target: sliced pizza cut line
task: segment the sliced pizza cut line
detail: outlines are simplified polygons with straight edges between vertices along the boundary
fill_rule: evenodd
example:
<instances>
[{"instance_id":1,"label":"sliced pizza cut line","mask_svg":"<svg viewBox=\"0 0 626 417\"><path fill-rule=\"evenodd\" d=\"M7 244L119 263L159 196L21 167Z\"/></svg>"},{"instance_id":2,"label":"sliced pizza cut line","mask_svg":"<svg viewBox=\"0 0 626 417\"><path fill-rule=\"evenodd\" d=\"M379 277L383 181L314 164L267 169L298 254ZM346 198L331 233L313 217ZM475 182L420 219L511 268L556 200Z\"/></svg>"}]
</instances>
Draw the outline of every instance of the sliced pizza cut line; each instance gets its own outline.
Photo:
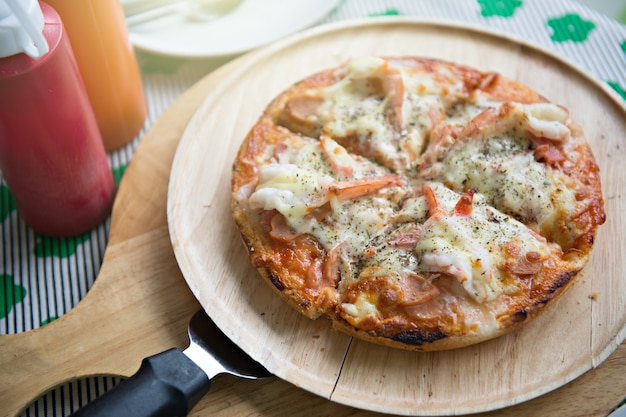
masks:
<instances>
[{"instance_id":1,"label":"sliced pizza cut line","mask_svg":"<svg viewBox=\"0 0 626 417\"><path fill-rule=\"evenodd\" d=\"M521 223L485 204L482 196L476 195L478 203L473 203L474 191L460 195L437 183L424 185L424 194L418 198L426 201L427 219L423 224L409 223L414 229L407 235L406 229L381 241L368 252L368 259L362 259L360 268L362 272L346 292L347 296L338 306L339 316L354 325L387 338L394 335L377 332L373 329L390 329L389 322L402 323L415 328L429 328L437 334L453 334L464 328L465 334L480 337L486 327L490 329L502 327L497 317L507 311L514 310L526 302L530 276L538 273L551 258L563 255L557 246L548 242ZM437 325L432 324L431 311L437 311Z\"/></svg>"},{"instance_id":2,"label":"sliced pizza cut line","mask_svg":"<svg viewBox=\"0 0 626 417\"><path fill-rule=\"evenodd\" d=\"M457 348L502 335L535 318L550 301L561 295L588 260L597 227L605 221L598 168L581 129L572 121L567 109L551 103L526 86L498 75L432 59L362 57L306 78L278 96L248 134L233 165L233 214L256 269L292 307L311 318L327 315L338 330L375 343L407 349L430 350Z\"/></svg>"},{"instance_id":3,"label":"sliced pizza cut line","mask_svg":"<svg viewBox=\"0 0 626 417\"><path fill-rule=\"evenodd\" d=\"M422 179L442 181L453 190L463 191L479 186L491 205L521 221L546 238L559 244L566 251L576 247L578 236L604 222L603 216L587 218L588 222L573 222L572 213L590 211L603 204L598 191L597 170L590 169L589 160L594 161L577 127L573 126L566 111L556 105L547 103L523 104L506 102L499 107L492 107L479 114L442 149L440 140L432 142L433 147L426 152L420 175ZM596 183L590 187L589 177Z\"/></svg>"}]
</instances>

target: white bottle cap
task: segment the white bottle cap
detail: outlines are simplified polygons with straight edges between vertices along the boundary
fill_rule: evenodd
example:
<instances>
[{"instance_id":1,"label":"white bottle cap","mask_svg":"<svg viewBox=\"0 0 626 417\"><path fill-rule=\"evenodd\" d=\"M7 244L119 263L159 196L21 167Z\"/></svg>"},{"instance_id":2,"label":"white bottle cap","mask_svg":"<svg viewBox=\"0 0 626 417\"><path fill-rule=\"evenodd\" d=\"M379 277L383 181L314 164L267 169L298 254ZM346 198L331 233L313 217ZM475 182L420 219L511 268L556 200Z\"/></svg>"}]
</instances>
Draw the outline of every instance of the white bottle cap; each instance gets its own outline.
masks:
<instances>
[{"instance_id":1,"label":"white bottle cap","mask_svg":"<svg viewBox=\"0 0 626 417\"><path fill-rule=\"evenodd\" d=\"M5 57L17 54L22 52L33 58L39 58L48 52L49 47L45 38L42 33L44 26L44 17L40 6L37 0L0 0L0 57Z\"/></svg>"}]
</instances>

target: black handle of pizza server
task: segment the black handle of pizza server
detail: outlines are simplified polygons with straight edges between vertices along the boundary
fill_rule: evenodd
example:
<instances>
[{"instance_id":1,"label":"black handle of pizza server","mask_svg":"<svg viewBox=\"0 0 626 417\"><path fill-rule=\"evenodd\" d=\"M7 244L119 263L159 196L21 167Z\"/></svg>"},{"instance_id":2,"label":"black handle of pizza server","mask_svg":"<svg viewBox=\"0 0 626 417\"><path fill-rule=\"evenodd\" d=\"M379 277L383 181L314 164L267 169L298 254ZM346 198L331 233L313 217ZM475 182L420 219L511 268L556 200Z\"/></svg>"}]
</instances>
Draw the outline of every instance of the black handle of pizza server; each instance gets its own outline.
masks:
<instances>
[{"instance_id":1,"label":"black handle of pizza server","mask_svg":"<svg viewBox=\"0 0 626 417\"><path fill-rule=\"evenodd\" d=\"M209 390L210 386L210 380L204 372L179 349L174 348L144 359L138 371L126 380L74 413L72 417L121 417L125 416L142 417L159 417L186 416L190 411Z\"/></svg>"}]
</instances>

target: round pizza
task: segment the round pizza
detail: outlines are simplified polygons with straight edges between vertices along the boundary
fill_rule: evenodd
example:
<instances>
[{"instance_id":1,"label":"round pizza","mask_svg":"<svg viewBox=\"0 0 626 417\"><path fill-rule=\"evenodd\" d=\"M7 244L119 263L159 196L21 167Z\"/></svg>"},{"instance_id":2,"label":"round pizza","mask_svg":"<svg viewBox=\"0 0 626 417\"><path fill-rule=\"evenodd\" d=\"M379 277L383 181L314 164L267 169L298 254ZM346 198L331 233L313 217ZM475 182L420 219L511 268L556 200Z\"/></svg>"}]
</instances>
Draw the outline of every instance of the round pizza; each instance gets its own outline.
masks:
<instances>
[{"instance_id":1,"label":"round pizza","mask_svg":"<svg viewBox=\"0 0 626 417\"><path fill-rule=\"evenodd\" d=\"M551 102L527 86L493 72L485 72L449 62L415 57L360 57L312 75L288 88L271 102L245 138L232 167L232 212L254 267L282 298L308 318L328 317L336 329L377 344L415 350L437 350L457 348L501 336L530 321L565 291L588 261L598 226L605 220L599 170L582 130L571 118L567 109Z\"/></svg>"}]
</instances>

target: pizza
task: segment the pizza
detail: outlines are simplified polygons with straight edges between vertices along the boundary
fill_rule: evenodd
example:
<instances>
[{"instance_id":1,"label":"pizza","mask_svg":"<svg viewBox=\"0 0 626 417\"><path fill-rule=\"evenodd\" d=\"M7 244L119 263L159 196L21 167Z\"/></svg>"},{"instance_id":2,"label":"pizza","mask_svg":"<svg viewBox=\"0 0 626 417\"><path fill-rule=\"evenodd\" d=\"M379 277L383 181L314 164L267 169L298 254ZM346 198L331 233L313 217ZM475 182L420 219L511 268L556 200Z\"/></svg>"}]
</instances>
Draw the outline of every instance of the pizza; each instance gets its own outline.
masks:
<instances>
[{"instance_id":1,"label":"pizza","mask_svg":"<svg viewBox=\"0 0 626 417\"><path fill-rule=\"evenodd\" d=\"M531 321L569 287L589 259L598 227L606 220L599 171L583 132L563 106L552 103L531 88L494 72L484 72L459 64L417 57L354 57L342 65L307 76L274 98L244 139L232 167L232 213L254 266L266 282L292 307L311 319L326 316L337 330L373 343L410 350L438 350L458 348L504 335Z\"/></svg>"}]
</instances>

